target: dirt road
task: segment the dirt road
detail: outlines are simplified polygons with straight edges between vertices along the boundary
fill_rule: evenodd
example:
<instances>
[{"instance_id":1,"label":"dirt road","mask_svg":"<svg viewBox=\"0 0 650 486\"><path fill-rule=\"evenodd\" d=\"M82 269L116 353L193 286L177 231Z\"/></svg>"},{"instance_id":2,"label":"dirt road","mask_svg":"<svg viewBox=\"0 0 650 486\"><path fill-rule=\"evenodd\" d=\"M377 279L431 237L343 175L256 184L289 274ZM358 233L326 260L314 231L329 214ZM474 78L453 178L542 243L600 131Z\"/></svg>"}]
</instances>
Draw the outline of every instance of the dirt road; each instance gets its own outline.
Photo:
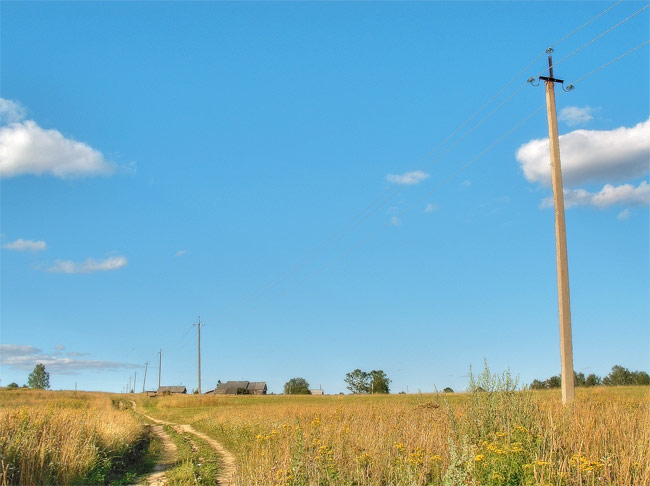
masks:
<instances>
[{"instance_id":1,"label":"dirt road","mask_svg":"<svg viewBox=\"0 0 650 486\"><path fill-rule=\"evenodd\" d=\"M136 403L132 401L133 409L151 421L159 425L153 426L153 431L158 435L156 428L164 435L159 435L164 445L167 439L173 448L173 453L175 457L176 446L172 443L170 438L163 430L162 425L166 425L174 427L174 429L191 434L203 440L213 448L221 457L221 470L217 478L218 484L224 486L233 486L235 483L236 465L235 458L225 447L216 440L201 432L197 431L189 424L179 424L160 420L140 412L137 409ZM157 472L155 470L150 477L152 477L157 474L164 476L164 471L169 468L167 467ZM162 483L150 482L148 477L146 485L159 486L164 484L164 478Z\"/></svg>"}]
</instances>

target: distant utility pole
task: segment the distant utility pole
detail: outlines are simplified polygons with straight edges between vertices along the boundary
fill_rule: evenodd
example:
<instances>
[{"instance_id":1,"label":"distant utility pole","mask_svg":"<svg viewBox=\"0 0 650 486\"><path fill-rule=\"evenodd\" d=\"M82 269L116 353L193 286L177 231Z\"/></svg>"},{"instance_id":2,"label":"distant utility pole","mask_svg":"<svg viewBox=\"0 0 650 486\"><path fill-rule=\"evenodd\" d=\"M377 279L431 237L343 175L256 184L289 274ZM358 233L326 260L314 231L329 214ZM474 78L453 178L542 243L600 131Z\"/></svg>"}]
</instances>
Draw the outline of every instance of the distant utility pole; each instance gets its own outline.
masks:
<instances>
[{"instance_id":1,"label":"distant utility pole","mask_svg":"<svg viewBox=\"0 0 650 486\"><path fill-rule=\"evenodd\" d=\"M161 379L161 366L162 354L162 350L160 350L159 353L159 364L158 383L158 389L160 389Z\"/></svg>"},{"instance_id":2,"label":"distant utility pole","mask_svg":"<svg viewBox=\"0 0 650 486\"><path fill-rule=\"evenodd\" d=\"M129 376L129 382L128 386L127 393L131 393L130 392L132 388L131 387L131 376Z\"/></svg>"},{"instance_id":3,"label":"distant utility pole","mask_svg":"<svg viewBox=\"0 0 650 486\"><path fill-rule=\"evenodd\" d=\"M568 264L563 190L556 108L554 87L556 83L563 84L563 80L554 78L552 55L553 49L549 47L546 51L548 55L549 77L540 76L539 80L545 80L547 112L549 136L551 174L555 212L556 253L560 335L561 357L561 378L562 400L563 404L570 404L575 399L571 321ZM570 84L564 91L570 91L574 88Z\"/></svg>"},{"instance_id":4,"label":"distant utility pole","mask_svg":"<svg viewBox=\"0 0 650 486\"><path fill-rule=\"evenodd\" d=\"M137 371L134 371L134 375L133 388L134 393L135 391L136 385Z\"/></svg>"},{"instance_id":5,"label":"distant utility pole","mask_svg":"<svg viewBox=\"0 0 650 486\"><path fill-rule=\"evenodd\" d=\"M200 320L200 315L198 318L198 323L194 324L193 325L193 326L197 326L198 330L198 394L200 397L201 393L201 335L200 330L202 325L203 326L206 324L202 324Z\"/></svg>"},{"instance_id":6,"label":"distant utility pole","mask_svg":"<svg viewBox=\"0 0 650 486\"><path fill-rule=\"evenodd\" d=\"M145 393L146 378L147 374L147 370L149 362L146 362L145 364L145 368L143 382L143 391L141 392Z\"/></svg>"}]
</instances>

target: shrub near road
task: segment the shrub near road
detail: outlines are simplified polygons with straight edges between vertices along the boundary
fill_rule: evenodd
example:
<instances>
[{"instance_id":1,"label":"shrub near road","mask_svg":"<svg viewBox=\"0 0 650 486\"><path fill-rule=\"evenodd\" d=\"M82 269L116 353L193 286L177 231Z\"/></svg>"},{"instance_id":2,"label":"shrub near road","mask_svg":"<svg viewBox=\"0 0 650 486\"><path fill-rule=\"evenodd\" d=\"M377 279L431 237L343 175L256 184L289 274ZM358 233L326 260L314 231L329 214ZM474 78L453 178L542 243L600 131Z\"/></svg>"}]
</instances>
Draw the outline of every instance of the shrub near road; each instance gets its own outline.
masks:
<instances>
[{"instance_id":1,"label":"shrub near road","mask_svg":"<svg viewBox=\"0 0 650 486\"><path fill-rule=\"evenodd\" d=\"M131 413L114 408L109 394L90 393L14 390L0 392L0 484L32 485L51 484L104 484L108 481L115 485L135 477L137 471L147 467L144 451L148 443L143 436L144 429ZM137 460L137 465L128 463Z\"/></svg>"}]
</instances>

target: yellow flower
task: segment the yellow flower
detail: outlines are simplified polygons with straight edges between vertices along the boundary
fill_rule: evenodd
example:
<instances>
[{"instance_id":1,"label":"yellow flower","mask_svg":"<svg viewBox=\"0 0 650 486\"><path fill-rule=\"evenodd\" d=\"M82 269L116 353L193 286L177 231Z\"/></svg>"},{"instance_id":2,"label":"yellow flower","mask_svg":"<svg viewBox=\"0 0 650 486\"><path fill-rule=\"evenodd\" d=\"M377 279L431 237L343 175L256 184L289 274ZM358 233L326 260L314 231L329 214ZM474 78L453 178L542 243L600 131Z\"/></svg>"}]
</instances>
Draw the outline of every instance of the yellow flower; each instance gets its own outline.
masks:
<instances>
[{"instance_id":1,"label":"yellow flower","mask_svg":"<svg viewBox=\"0 0 650 486\"><path fill-rule=\"evenodd\" d=\"M485 458L486 457L482 454L479 454L475 456L474 461L476 462L480 462L484 460Z\"/></svg>"}]
</instances>

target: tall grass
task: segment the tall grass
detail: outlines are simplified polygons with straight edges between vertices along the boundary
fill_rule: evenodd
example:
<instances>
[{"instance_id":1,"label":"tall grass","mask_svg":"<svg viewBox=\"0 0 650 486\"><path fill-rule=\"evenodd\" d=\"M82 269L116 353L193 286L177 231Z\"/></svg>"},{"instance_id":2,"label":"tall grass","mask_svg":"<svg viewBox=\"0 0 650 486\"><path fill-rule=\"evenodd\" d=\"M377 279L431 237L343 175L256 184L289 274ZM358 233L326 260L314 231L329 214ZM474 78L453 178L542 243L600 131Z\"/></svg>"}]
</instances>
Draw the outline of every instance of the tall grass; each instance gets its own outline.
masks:
<instances>
[{"instance_id":1,"label":"tall grass","mask_svg":"<svg viewBox=\"0 0 650 486\"><path fill-rule=\"evenodd\" d=\"M500 485L650 485L650 399L647 387L579 389L576 402L571 407L562 407L559 392L516 391L516 381L507 373L494 375L487 368L473 379L475 385L472 393L452 395L309 397L170 397L143 402L150 413L169 420L192 424L222 441L238 458L238 484L243 485Z\"/></svg>"},{"instance_id":2,"label":"tall grass","mask_svg":"<svg viewBox=\"0 0 650 486\"><path fill-rule=\"evenodd\" d=\"M14 390L0 392L0 484L32 485L49 484L103 484L115 461L130 453L137 444L143 433L142 427L132 414L119 411L112 403L108 394Z\"/></svg>"}]
</instances>

